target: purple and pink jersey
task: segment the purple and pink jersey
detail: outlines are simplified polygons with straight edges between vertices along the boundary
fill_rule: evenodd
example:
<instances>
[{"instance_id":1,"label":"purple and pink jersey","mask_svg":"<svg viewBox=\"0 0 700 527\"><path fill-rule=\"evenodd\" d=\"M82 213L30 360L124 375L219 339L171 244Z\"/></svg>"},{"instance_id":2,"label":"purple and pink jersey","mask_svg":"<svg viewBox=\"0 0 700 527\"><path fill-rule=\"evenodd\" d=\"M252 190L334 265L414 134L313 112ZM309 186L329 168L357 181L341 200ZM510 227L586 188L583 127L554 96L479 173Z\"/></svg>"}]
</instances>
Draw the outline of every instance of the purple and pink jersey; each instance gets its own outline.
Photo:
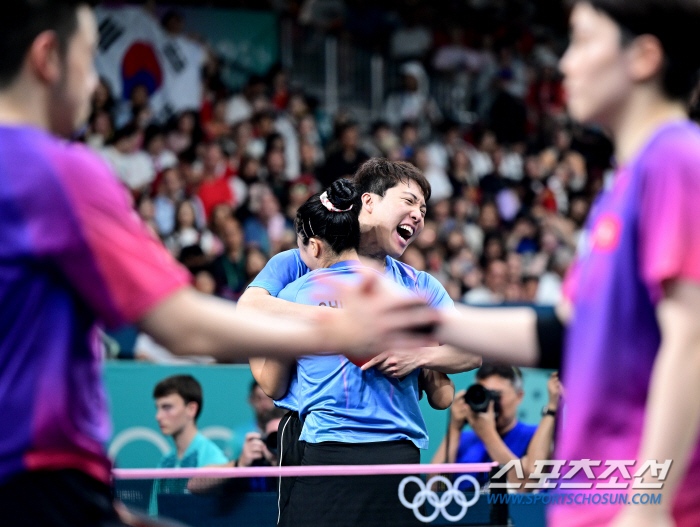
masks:
<instances>
[{"instance_id":1,"label":"purple and pink jersey","mask_svg":"<svg viewBox=\"0 0 700 527\"><path fill-rule=\"evenodd\" d=\"M111 430L101 374L102 352L97 328L103 323L111 327L137 321L160 301L189 282L189 274L174 262L133 211L128 195L104 163L84 146L67 144L34 127L0 127L0 421L0 484L7 482L13 475L26 470L76 468L106 482L109 478L110 465L103 450Z\"/></svg>"},{"instance_id":2,"label":"purple and pink jersey","mask_svg":"<svg viewBox=\"0 0 700 527\"><path fill-rule=\"evenodd\" d=\"M567 391L564 420L560 427L555 460L636 460L640 445L651 372L660 344L660 330L654 310L662 297L662 283L678 279L700 283L700 128L689 122L675 122L659 129L632 161L618 170L612 187L598 198L589 216L585 236L576 261L565 283L565 294L574 305L574 318L568 327L563 366L563 382ZM674 505L674 514L678 527L700 526L700 450L696 447L687 475L678 492ZM551 506L550 525L570 527L599 526L607 524L619 510L618 505ZM593 472L598 476L608 467L603 465ZM598 490L594 492L628 492L624 490Z\"/></svg>"}]
</instances>

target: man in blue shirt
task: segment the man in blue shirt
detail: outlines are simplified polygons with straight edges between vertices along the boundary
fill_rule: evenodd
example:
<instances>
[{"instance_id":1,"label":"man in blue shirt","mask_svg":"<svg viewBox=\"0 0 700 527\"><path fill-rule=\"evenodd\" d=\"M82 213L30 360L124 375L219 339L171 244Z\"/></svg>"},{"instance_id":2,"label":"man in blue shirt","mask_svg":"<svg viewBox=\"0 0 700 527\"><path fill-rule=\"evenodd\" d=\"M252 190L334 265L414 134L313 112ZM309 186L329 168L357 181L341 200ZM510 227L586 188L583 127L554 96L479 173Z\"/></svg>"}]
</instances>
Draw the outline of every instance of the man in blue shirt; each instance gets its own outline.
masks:
<instances>
[{"instance_id":1,"label":"man in blue shirt","mask_svg":"<svg viewBox=\"0 0 700 527\"><path fill-rule=\"evenodd\" d=\"M466 402L464 389L457 393L451 409L449 431L433 458L431 463L481 463L495 461L504 466L514 459L521 459L525 477L534 471L534 460L550 459L555 420L561 389L557 374L552 374L548 383L549 401L543 412L543 416L539 426L518 422L517 413L524 396L522 375L519 369L513 366L488 364L481 367L476 374L476 383L499 394L498 414L493 400L485 412L474 412ZM487 473L473 474L483 487L488 479ZM509 482L516 482L515 471L510 470L508 474ZM463 430L468 423L472 429Z\"/></svg>"}]
</instances>

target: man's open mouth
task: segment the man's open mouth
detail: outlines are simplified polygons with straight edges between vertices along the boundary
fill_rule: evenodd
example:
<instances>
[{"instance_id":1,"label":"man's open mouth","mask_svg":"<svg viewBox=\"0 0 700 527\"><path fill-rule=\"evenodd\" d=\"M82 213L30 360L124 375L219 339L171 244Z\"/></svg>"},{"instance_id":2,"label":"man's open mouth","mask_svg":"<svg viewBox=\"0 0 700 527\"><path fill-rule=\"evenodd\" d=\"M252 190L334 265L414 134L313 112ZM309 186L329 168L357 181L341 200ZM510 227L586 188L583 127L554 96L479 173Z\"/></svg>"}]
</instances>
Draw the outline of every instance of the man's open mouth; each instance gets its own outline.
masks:
<instances>
[{"instance_id":1,"label":"man's open mouth","mask_svg":"<svg viewBox=\"0 0 700 527\"><path fill-rule=\"evenodd\" d=\"M397 227L397 231L400 236L405 240L407 240L412 237L415 231L413 227L408 225L402 224Z\"/></svg>"}]
</instances>

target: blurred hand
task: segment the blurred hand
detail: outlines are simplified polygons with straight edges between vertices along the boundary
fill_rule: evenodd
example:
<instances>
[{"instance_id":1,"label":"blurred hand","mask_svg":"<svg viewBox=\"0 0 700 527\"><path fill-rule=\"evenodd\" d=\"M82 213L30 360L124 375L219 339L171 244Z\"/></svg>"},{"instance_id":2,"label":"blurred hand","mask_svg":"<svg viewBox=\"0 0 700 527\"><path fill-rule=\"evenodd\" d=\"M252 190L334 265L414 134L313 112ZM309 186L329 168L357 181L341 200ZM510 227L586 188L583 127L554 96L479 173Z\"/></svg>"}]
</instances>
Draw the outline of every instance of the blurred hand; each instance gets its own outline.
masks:
<instances>
[{"instance_id":1,"label":"blurred hand","mask_svg":"<svg viewBox=\"0 0 700 527\"><path fill-rule=\"evenodd\" d=\"M324 310L316 314L320 329L329 343L329 349L342 353L350 357L372 357L388 349L401 348L416 348L430 344L434 339L429 338L433 327L440 322L440 313L430 308L420 297L407 295L405 291L372 271L362 271L363 276L360 284L353 286L329 284L342 303L343 309ZM428 330L422 333L416 333L419 329Z\"/></svg>"},{"instance_id":2,"label":"blurred hand","mask_svg":"<svg viewBox=\"0 0 700 527\"><path fill-rule=\"evenodd\" d=\"M254 461L264 458L267 450L261 438L261 434L257 432L250 432L246 434L242 451L238 459L238 467L251 467Z\"/></svg>"},{"instance_id":3,"label":"blurred hand","mask_svg":"<svg viewBox=\"0 0 700 527\"><path fill-rule=\"evenodd\" d=\"M465 400L464 397L466 390L460 390L455 395L453 403L450 409L450 418L451 426L460 430L466 425L468 414L471 410Z\"/></svg>"},{"instance_id":4,"label":"blurred hand","mask_svg":"<svg viewBox=\"0 0 700 527\"><path fill-rule=\"evenodd\" d=\"M497 430L496 419L494 408L494 401L491 400L486 412L474 412L467 404L466 413L467 421L476 434L478 436L483 440L487 433Z\"/></svg>"},{"instance_id":5,"label":"blurred hand","mask_svg":"<svg viewBox=\"0 0 700 527\"><path fill-rule=\"evenodd\" d=\"M563 395L564 390L562 385L560 381L558 372L553 372L550 376L547 383L547 387L549 398L548 408L554 410L558 409L560 400Z\"/></svg>"},{"instance_id":6,"label":"blurred hand","mask_svg":"<svg viewBox=\"0 0 700 527\"><path fill-rule=\"evenodd\" d=\"M412 348L398 348L389 350L381 353L367 362L362 367L363 371L373 367L386 376L401 378L406 376L419 367L418 359L421 352L420 348L410 347Z\"/></svg>"}]
</instances>

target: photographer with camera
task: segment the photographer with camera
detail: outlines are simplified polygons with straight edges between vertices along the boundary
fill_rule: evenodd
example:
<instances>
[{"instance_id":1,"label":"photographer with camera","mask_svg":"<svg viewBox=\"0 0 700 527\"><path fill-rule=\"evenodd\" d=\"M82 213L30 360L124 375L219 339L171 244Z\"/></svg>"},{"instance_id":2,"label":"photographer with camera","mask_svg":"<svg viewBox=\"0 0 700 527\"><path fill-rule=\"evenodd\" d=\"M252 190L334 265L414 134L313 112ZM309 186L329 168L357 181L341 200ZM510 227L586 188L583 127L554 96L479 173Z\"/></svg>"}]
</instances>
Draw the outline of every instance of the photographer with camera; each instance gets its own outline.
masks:
<instances>
[{"instance_id":1,"label":"photographer with camera","mask_svg":"<svg viewBox=\"0 0 700 527\"><path fill-rule=\"evenodd\" d=\"M517 412L524 395L521 371L517 367L485 364L476 372L476 383L466 390L458 392L452 405L448 432L433 458L431 463L478 463L496 461L502 466L515 459L521 459L524 476L534 472L534 461L538 459L549 459L551 452L555 421L562 389L557 373L552 374L547 384L549 400L539 425L530 425L518 421ZM482 486L488 481L488 473L473 474ZM508 474L508 482L518 482L515 471L511 469ZM466 424L470 424L471 430L463 430Z\"/></svg>"}]
</instances>

